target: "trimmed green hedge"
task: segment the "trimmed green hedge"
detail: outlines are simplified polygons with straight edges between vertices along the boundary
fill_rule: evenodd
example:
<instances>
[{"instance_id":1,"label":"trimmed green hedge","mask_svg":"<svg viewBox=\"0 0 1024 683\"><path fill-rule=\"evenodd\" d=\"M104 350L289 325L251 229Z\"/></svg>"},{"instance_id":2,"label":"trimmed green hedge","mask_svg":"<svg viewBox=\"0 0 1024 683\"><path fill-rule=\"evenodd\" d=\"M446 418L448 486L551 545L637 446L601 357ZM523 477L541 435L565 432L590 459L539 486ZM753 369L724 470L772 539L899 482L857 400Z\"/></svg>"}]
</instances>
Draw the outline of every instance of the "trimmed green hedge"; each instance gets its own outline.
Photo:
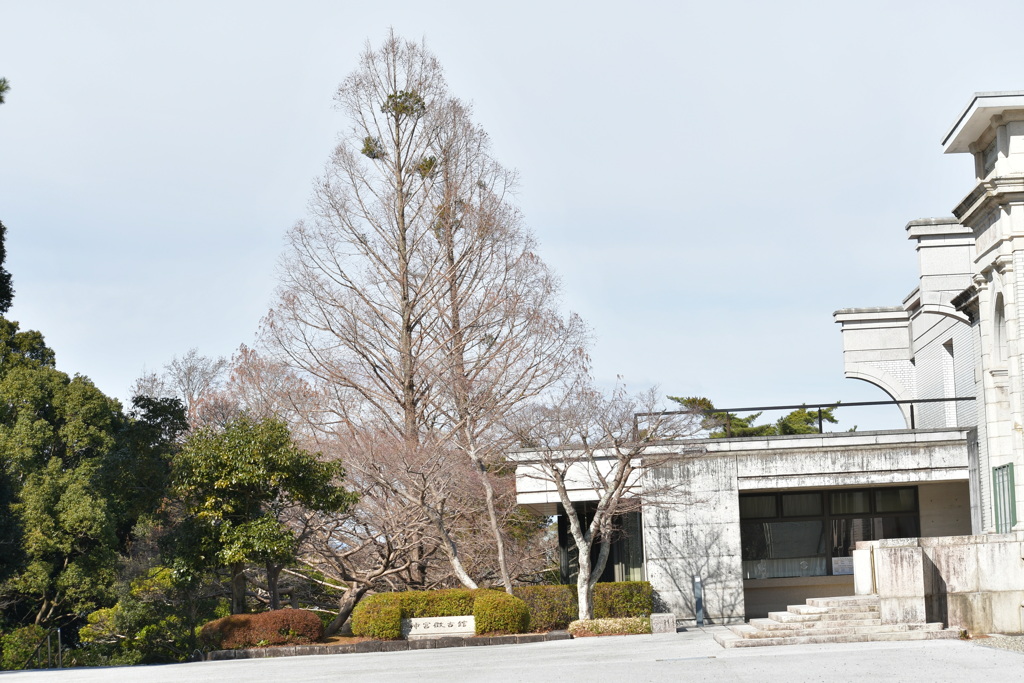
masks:
<instances>
[{"instance_id":1,"label":"trimmed green hedge","mask_svg":"<svg viewBox=\"0 0 1024 683\"><path fill-rule=\"evenodd\" d=\"M395 640L401 638L401 626L402 612L400 601L393 598L399 594L389 593L384 593L367 597L361 600L352 612L352 631L354 635L368 637L377 640Z\"/></svg>"},{"instance_id":2,"label":"trimmed green hedge","mask_svg":"<svg viewBox=\"0 0 1024 683\"><path fill-rule=\"evenodd\" d=\"M525 602L530 610L530 624L534 631L565 630L570 623L578 618L577 586L573 585L542 585L516 587L513 593ZM595 619L637 617L648 617L653 611L653 590L649 582L611 582L595 584L593 610Z\"/></svg>"},{"instance_id":3,"label":"trimmed green hedge","mask_svg":"<svg viewBox=\"0 0 1024 683\"><path fill-rule=\"evenodd\" d=\"M645 581L632 582L599 583L594 586L593 602L593 614L595 619L639 617L649 617L653 611L654 599L653 589L650 583Z\"/></svg>"},{"instance_id":4,"label":"trimmed green hedge","mask_svg":"<svg viewBox=\"0 0 1024 683\"><path fill-rule=\"evenodd\" d=\"M523 633L527 631L530 626L530 611L526 604L520 599L502 591L480 591L473 606L473 615L475 619L476 634L494 634Z\"/></svg>"},{"instance_id":5,"label":"trimmed green hedge","mask_svg":"<svg viewBox=\"0 0 1024 683\"><path fill-rule=\"evenodd\" d=\"M538 585L536 586L522 586L513 588L513 594L525 602L530 612L530 626L535 631L542 632L566 629L570 623L578 618L578 606L577 589L575 585Z\"/></svg>"},{"instance_id":6,"label":"trimmed green hedge","mask_svg":"<svg viewBox=\"0 0 1024 683\"><path fill-rule=\"evenodd\" d=\"M476 623L476 633L523 633L529 628L529 610L522 601L499 591L487 590L448 589L435 591L413 591L376 594L362 599L352 612L352 630L354 635L382 640L392 640L401 638L401 620L405 618L423 618L474 615Z\"/></svg>"},{"instance_id":7,"label":"trimmed green hedge","mask_svg":"<svg viewBox=\"0 0 1024 683\"><path fill-rule=\"evenodd\" d=\"M385 640L401 639L401 619L406 618L437 617L475 615L476 633L522 633L529 629L540 632L566 629L578 616L577 589L575 585L516 586L513 593L518 600L509 601L507 594L499 591L457 589L376 594L363 599L351 614L353 635ZM653 590L649 582L598 583L594 589L594 619L648 617L653 611ZM482 607L479 601L486 596Z\"/></svg>"}]
</instances>

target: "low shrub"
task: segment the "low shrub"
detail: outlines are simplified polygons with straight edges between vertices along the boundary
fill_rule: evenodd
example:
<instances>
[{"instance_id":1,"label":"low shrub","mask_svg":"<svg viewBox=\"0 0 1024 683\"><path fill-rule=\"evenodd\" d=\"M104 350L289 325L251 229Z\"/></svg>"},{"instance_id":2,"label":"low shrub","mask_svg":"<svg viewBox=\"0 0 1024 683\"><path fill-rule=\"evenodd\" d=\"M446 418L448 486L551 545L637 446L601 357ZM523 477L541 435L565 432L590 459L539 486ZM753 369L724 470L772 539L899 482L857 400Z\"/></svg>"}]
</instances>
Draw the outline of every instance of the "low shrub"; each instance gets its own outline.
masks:
<instances>
[{"instance_id":1,"label":"low shrub","mask_svg":"<svg viewBox=\"0 0 1024 683\"><path fill-rule=\"evenodd\" d=\"M259 646L290 644L307 644L319 640L323 634L323 625L317 614L305 610L293 609L282 609L263 613L230 615L205 624L201 629L200 636L204 644L214 649L234 649Z\"/></svg>"},{"instance_id":2,"label":"low shrub","mask_svg":"<svg viewBox=\"0 0 1024 683\"><path fill-rule=\"evenodd\" d=\"M393 640L401 638L401 621L403 617L402 607L397 593L380 593L362 599L352 611L352 629L353 635L372 638L378 640Z\"/></svg>"},{"instance_id":3,"label":"low shrub","mask_svg":"<svg viewBox=\"0 0 1024 683\"><path fill-rule=\"evenodd\" d=\"M650 634L651 630L650 618L644 617L629 617L625 618L606 618L587 620L577 620L569 624L568 630L574 637L612 635Z\"/></svg>"},{"instance_id":4,"label":"low shrub","mask_svg":"<svg viewBox=\"0 0 1024 683\"><path fill-rule=\"evenodd\" d=\"M479 592L465 589L447 589L443 590L420 592L428 595L427 603L429 614L422 615L428 617L442 617L468 615L473 613L474 603Z\"/></svg>"},{"instance_id":5,"label":"low shrub","mask_svg":"<svg viewBox=\"0 0 1024 683\"><path fill-rule=\"evenodd\" d=\"M7 670L13 670L20 669L25 666L26 662L36 649L40 642L46 635L46 630L37 624L15 629L3 636L2 641L2 654L0 654L0 668ZM29 668L40 668L42 664L37 657L34 663L30 663ZM44 650L42 654L43 661L46 657L45 645L43 645Z\"/></svg>"},{"instance_id":6,"label":"low shrub","mask_svg":"<svg viewBox=\"0 0 1024 683\"><path fill-rule=\"evenodd\" d=\"M593 599L593 614L595 619L637 617L649 617L653 611L654 601L653 589L650 583L645 581L633 582L599 583L594 586Z\"/></svg>"},{"instance_id":7,"label":"low shrub","mask_svg":"<svg viewBox=\"0 0 1024 683\"><path fill-rule=\"evenodd\" d=\"M540 585L515 587L512 593L527 605L530 615L530 629L540 632L566 629L570 622L578 619L578 603L576 585Z\"/></svg>"},{"instance_id":8,"label":"low shrub","mask_svg":"<svg viewBox=\"0 0 1024 683\"><path fill-rule=\"evenodd\" d=\"M447 589L435 591L415 591L376 594L362 599L352 612L352 629L353 635L381 640L401 639L401 620L408 618L423 618L471 615L475 617L477 633L520 633L525 631L529 623L529 611L524 602L502 592L490 590Z\"/></svg>"},{"instance_id":9,"label":"low shrub","mask_svg":"<svg viewBox=\"0 0 1024 683\"><path fill-rule=\"evenodd\" d=\"M526 632L530 624L530 613L529 609L524 601L514 596L501 591L492 590L478 592L473 608L473 612L477 634L506 634Z\"/></svg>"}]
</instances>

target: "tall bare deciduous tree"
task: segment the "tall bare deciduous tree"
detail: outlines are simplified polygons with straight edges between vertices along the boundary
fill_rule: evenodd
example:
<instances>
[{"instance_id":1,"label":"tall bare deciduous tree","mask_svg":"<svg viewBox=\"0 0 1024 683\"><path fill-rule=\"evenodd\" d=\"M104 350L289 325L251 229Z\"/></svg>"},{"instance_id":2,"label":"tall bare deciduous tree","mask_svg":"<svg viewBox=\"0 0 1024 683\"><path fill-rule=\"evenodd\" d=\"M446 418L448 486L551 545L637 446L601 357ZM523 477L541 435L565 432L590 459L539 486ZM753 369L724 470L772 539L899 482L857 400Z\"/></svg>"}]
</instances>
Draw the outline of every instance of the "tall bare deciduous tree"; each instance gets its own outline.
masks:
<instances>
[{"instance_id":1,"label":"tall bare deciduous tree","mask_svg":"<svg viewBox=\"0 0 1024 683\"><path fill-rule=\"evenodd\" d=\"M486 134L472 122L468 108L450 95L438 62L424 47L390 36L379 50L366 49L359 69L342 83L335 100L351 122L314 189L309 218L292 228L282 270L280 301L265 321L268 340L295 366L317 382L333 413L324 430L350 440L357 431L396 439L389 472L372 462L348 465L389 486L429 519L457 578L468 587L477 585L461 561L450 496L453 458L468 463L481 484L485 508L497 550L502 584L511 591L512 580L504 555L501 515L490 473L508 442L502 423L564 375L585 363L585 328L576 317L563 318L558 311L557 282L535 252L534 242L508 198L516 178L493 159Z\"/></svg>"},{"instance_id":2,"label":"tall bare deciduous tree","mask_svg":"<svg viewBox=\"0 0 1024 683\"><path fill-rule=\"evenodd\" d=\"M703 451L699 446L677 443L701 433L703 416L699 413L662 412L658 407L659 395L654 388L633 397L620 385L607 397L583 379L570 385L553 401L523 416L518 428L525 450L514 457L519 464L516 476L534 479L546 489L556 492L568 521L569 531L578 556L577 584L579 617L586 620L593 616L593 589L604 571L614 538L616 519L623 514L639 510L642 504L694 504L689 491L679 490L678 480L667 476L657 476L658 471L684 458L693 457ZM590 520L581 515L573 503L578 500L596 501Z\"/></svg>"},{"instance_id":3,"label":"tall bare deciduous tree","mask_svg":"<svg viewBox=\"0 0 1024 683\"><path fill-rule=\"evenodd\" d=\"M486 133L472 122L464 105L453 100L440 114L442 123L437 130L431 167L435 182L431 185L436 211L432 247L438 249L440 295L435 299L438 321L434 342L440 354L430 366L436 384L445 389L431 394L436 410L456 449L470 460L483 488L488 522L494 537L500 578L508 593L512 588L494 485L489 473L510 444L501 425L514 413L566 375L584 365L585 330L578 318L563 319L557 310L557 281L536 254L533 237L522 226L519 213L507 200L515 181L514 175L492 159Z\"/></svg>"},{"instance_id":4,"label":"tall bare deciduous tree","mask_svg":"<svg viewBox=\"0 0 1024 683\"><path fill-rule=\"evenodd\" d=\"M191 348L181 357L176 356L164 366L163 373L150 372L144 374L137 379L131 388L132 396L169 397L179 398L185 407L190 426L194 429L212 422L223 423L238 413L223 404L225 399L221 392L229 364L224 357L211 358L200 354L196 348Z\"/></svg>"}]
</instances>

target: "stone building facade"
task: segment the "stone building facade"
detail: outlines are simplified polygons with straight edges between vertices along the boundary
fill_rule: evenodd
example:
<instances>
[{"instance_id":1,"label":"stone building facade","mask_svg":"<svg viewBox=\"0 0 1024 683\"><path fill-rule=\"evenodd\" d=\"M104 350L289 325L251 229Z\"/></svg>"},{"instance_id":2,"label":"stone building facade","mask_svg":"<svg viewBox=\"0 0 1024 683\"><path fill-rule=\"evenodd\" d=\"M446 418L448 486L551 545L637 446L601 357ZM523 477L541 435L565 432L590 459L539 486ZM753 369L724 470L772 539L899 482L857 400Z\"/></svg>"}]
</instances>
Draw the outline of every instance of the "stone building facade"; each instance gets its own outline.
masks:
<instances>
[{"instance_id":1,"label":"stone building facade","mask_svg":"<svg viewBox=\"0 0 1024 683\"><path fill-rule=\"evenodd\" d=\"M1024 530L1024 483L1014 476L1024 463L1024 282L1024 92L977 93L942 140L946 153L968 153L974 155L974 188L954 207L952 218L911 221L907 227L908 235L918 243L920 286L898 307L846 309L834 313L842 327L846 376L870 381L896 399L974 397L973 401L919 405L912 421L909 406L904 406L909 427L976 426L976 432L968 435L972 492L972 532L976 534Z\"/></svg>"}]
</instances>

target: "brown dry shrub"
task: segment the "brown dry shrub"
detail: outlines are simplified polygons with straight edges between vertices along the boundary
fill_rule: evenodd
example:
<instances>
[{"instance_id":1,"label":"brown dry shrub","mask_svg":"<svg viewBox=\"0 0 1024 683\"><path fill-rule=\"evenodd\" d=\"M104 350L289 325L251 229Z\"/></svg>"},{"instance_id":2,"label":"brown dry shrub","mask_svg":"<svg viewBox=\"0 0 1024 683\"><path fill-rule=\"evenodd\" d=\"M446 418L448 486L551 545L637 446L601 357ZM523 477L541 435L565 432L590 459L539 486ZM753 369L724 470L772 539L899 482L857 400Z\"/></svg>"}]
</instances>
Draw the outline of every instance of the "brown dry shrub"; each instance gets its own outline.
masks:
<instances>
[{"instance_id":1,"label":"brown dry shrub","mask_svg":"<svg viewBox=\"0 0 1024 683\"><path fill-rule=\"evenodd\" d=\"M306 644L318 641L323 636L323 626L321 620L315 613L297 609L282 609L274 611L252 614L233 615L209 622L202 627L200 636L204 644L215 649L234 649L289 644Z\"/></svg>"}]
</instances>

